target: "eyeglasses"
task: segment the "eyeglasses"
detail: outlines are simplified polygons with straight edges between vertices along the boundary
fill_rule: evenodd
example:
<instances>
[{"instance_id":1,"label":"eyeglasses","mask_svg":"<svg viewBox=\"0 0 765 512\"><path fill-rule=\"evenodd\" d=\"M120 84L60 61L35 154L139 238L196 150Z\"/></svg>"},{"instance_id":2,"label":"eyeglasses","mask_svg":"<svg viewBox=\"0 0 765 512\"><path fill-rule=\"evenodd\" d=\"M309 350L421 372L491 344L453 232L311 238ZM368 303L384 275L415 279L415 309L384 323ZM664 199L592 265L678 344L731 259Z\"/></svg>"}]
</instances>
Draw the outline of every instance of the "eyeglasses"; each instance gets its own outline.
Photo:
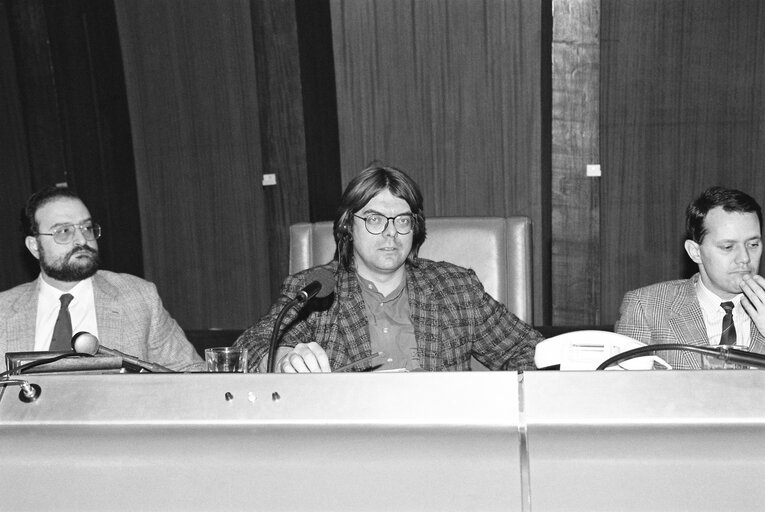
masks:
<instances>
[{"instance_id":1,"label":"eyeglasses","mask_svg":"<svg viewBox=\"0 0 765 512\"><path fill-rule=\"evenodd\" d=\"M73 239L75 235L76 229L79 229L85 239L85 240L92 241L99 238L101 234L101 229L100 225L93 223L88 224L68 224L60 226L55 229L50 233L37 233L40 235L52 236L54 241L55 242L62 245L69 244Z\"/></svg>"},{"instance_id":2,"label":"eyeglasses","mask_svg":"<svg viewBox=\"0 0 765 512\"><path fill-rule=\"evenodd\" d=\"M412 231L413 219L413 215L408 213L399 215L395 217L388 217L378 214L371 214L365 218L355 214L354 217L364 220L366 230L371 234L376 235L383 233L387 229L389 221L393 220L393 225L397 233L401 235L406 235Z\"/></svg>"}]
</instances>

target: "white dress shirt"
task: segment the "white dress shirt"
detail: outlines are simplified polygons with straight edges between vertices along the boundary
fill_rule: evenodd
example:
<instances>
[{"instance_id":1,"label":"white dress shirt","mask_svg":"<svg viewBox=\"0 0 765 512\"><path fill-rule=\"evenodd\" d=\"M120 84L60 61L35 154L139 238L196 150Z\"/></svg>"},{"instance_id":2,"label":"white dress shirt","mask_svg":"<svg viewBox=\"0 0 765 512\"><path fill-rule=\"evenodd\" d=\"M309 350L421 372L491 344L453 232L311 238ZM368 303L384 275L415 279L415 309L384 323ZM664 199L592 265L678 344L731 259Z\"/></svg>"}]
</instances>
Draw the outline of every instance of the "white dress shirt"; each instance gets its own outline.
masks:
<instances>
[{"instance_id":1,"label":"white dress shirt","mask_svg":"<svg viewBox=\"0 0 765 512\"><path fill-rule=\"evenodd\" d=\"M697 295L701 308L710 345L719 345L722 329L722 321L726 311L719 304L727 301L720 298L712 292L703 284L701 279L698 279L696 286ZM739 294L728 301L734 303L733 314L733 320L736 332L736 346L741 346L748 347L750 344L750 337L752 325L750 317L746 312L741 305L741 300L744 294Z\"/></svg>"},{"instance_id":2,"label":"white dress shirt","mask_svg":"<svg viewBox=\"0 0 765 512\"><path fill-rule=\"evenodd\" d=\"M98 337L98 333L92 277L81 281L68 292L63 292L46 283L40 275L39 279L39 289L35 336L35 351L45 351L49 350L55 324L61 307L60 296L65 293L71 294L73 298L69 306L73 334L82 331L86 331Z\"/></svg>"}]
</instances>

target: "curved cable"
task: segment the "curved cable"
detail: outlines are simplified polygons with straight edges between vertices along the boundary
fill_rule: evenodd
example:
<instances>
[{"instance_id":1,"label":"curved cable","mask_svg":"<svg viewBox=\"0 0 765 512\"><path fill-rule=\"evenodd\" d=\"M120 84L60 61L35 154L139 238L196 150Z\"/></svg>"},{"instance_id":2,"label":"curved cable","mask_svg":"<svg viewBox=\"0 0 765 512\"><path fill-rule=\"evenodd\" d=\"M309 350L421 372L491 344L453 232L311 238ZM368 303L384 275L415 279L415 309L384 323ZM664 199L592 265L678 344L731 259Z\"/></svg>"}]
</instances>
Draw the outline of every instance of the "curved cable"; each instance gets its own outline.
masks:
<instances>
[{"instance_id":1,"label":"curved cable","mask_svg":"<svg viewBox=\"0 0 765 512\"><path fill-rule=\"evenodd\" d=\"M267 373L274 373L275 360L275 356L279 342L278 344L279 333L282 321L286 313L293 307L301 302L298 297L290 300L280 312L276 319L271 335L268 354L268 358Z\"/></svg>"},{"instance_id":2,"label":"curved cable","mask_svg":"<svg viewBox=\"0 0 765 512\"><path fill-rule=\"evenodd\" d=\"M603 370L614 364L657 351L684 351L695 352L708 355L712 355L726 361L730 361L753 365L765 368L765 355L755 353L733 348L726 345L722 345L714 347L710 346L700 346L677 344L664 344L648 345L629 350L615 355L601 363L595 370Z\"/></svg>"}]
</instances>

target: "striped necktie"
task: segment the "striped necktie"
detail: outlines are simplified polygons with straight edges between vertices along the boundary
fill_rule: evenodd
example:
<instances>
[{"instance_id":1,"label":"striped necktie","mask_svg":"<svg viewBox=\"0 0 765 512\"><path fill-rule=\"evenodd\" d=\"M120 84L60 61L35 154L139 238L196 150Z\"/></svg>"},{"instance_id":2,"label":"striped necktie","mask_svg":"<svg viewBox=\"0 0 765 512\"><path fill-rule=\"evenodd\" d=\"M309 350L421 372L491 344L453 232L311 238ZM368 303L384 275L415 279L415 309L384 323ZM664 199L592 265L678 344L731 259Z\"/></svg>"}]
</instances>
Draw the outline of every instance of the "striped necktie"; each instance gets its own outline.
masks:
<instances>
[{"instance_id":1,"label":"striped necktie","mask_svg":"<svg viewBox=\"0 0 765 512\"><path fill-rule=\"evenodd\" d=\"M722 332L720 340L720 345L735 345L736 341L736 331L733 319L732 311L734 307L733 302L724 302L720 304L725 311L722 323Z\"/></svg>"}]
</instances>

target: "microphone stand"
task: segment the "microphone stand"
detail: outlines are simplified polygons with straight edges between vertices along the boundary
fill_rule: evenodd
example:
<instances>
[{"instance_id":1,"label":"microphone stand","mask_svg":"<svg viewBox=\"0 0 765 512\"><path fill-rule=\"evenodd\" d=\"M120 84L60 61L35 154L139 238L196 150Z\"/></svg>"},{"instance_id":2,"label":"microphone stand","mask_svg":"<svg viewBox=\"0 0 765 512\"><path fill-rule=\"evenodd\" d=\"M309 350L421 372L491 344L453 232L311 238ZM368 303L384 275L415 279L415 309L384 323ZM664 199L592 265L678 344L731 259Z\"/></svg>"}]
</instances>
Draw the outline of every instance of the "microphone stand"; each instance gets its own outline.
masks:
<instances>
[{"instance_id":1,"label":"microphone stand","mask_svg":"<svg viewBox=\"0 0 765 512\"><path fill-rule=\"evenodd\" d=\"M301 295L298 296L290 300L280 312L276 319L270 339L268 358L267 373L274 373L275 360L275 356L278 345L278 341L280 326L286 313L294 306L304 302Z\"/></svg>"},{"instance_id":2,"label":"microphone stand","mask_svg":"<svg viewBox=\"0 0 765 512\"><path fill-rule=\"evenodd\" d=\"M274 373L275 360L275 356L278 344L279 330L283 319L285 315L292 307L306 303L315 297L322 298L332 293L335 285L334 276L328 269L319 267L308 274L306 280L309 283L299 291L295 297L288 302L280 312L276 319L271 335L268 354L267 369L267 373Z\"/></svg>"}]
</instances>

